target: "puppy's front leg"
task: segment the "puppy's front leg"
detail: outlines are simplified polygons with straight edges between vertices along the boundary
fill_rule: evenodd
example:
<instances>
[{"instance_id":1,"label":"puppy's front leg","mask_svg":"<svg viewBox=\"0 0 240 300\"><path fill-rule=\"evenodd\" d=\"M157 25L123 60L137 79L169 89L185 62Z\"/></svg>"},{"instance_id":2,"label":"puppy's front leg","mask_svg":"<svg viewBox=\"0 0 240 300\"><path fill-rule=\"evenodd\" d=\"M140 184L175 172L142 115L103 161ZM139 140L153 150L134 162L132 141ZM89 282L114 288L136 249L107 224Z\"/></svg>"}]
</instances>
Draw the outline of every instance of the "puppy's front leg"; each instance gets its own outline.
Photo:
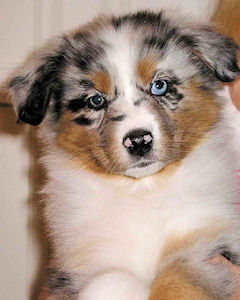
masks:
<instances>
[{"instance_id":1,"label":"puppy's front leg","mask_svg":"<svg viewBox=\"0 0 240 300\"><path fill-rule=\"evenodd\" d=\"M191 271L183 265L175 263L165 269L157 278L153 284L152 288L150 293L149 300L177 300L175 299L182 300L211 300L218 299L208 293L210 292L200 285L197 284L191 275L193 275Z\"/></svg>"},{"instance_id":2,"label":"puppy's front leg","mask_svg":"<svg viewBox=\"0 0 240 300\"><path fill-rule=\"evenodd\" d=\"M113 272L104 273L93 278L87 286L82 291L79 296L79 300L139 300L147 300L149 295L149 290L147 286L141 281L132 275L128 273L120 271L111 271Z\"/></svg>"}]
</instances>

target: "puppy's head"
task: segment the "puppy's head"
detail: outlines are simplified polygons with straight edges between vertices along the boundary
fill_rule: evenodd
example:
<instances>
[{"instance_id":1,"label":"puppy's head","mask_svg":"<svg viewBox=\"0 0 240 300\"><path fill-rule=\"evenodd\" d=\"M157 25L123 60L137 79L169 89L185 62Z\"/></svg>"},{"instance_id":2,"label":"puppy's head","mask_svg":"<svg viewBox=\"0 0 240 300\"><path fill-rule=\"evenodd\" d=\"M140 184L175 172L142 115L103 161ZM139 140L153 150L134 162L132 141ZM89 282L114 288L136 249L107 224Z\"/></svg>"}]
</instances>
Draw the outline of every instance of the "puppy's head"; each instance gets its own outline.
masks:
<instances>
[{"instance_id":1,"label":"puppy's head","mask_svg":"<svg viewBox=\"0 0 240 300\"><path fill-rule=\"evenodd\" d=\"M186 25L166 17L164 13L139 12L135 14L116 18L103 17L53 41L35 53L19 71L9 84L18 116L21 121L37 126L42 122L45 138L62 148L83 167L99 172L140 177L148 175L158 171L167 165L184 157L201 139L204 135L218 120L219 105L215 98L215 92L220 82L232 82L239 72L236 58L238 47L231 39L220 34L206 26Z\"/></svg>"}]
</instances>

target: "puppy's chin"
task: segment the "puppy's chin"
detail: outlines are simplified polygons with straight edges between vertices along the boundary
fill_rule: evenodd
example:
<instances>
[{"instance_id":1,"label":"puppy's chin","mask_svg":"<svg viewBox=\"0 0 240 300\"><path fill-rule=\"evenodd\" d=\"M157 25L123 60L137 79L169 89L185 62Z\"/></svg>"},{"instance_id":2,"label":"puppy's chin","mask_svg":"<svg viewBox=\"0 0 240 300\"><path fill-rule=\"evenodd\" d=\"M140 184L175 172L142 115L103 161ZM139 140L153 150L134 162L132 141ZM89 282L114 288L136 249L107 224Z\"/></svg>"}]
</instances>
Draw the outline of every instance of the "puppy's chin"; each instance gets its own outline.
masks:
<instances>
[{"instance_id":1,"label":"puppy's chin","mask_svg":"<svg viewBox=\"0 0 240 300\"><path fill-rule=\"evenodd\" d=\"M122 173L123 175L135 178L139 178L148 176L158 172L160 170L164 167L164 164L160 162L154 162L150 164L145 166L143 165L138 166L140 167L132 167L128 169Z\"/></svg>"}]
</instances>

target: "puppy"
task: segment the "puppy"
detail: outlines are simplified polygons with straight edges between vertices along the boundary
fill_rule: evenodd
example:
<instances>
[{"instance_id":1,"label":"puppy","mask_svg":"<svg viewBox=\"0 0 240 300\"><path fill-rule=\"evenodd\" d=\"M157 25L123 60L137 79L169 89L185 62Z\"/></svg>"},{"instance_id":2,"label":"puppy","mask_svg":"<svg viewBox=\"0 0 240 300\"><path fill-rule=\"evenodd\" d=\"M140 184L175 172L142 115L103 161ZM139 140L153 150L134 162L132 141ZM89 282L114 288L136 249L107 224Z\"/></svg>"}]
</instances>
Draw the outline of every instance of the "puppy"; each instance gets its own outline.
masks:
<instances>
[{"instance_id":1,"label":"puppy","mask_svg":"<svg viewBox=\"0 0 240 300\"><path fill-rule=\"evenodd\" d=\"M157 13L142 11L134 14L117 17L102 17L52 41L32 55L11 80L9 86L19 121L39 126L39 136L46 146L42 161L48 172L48 182L43 191L46 195L45 214L53 250L47 285L47 299L115 300L178 299L230 299L237 287L233 276L222 266L209 264L207 260L211 257L223 253L238 264L240 255L239 216L236 206L238 199L236 172L239 161L234 142L236 136L228 118L235 113L229 105L229 99L222 88L222 83L233 81L239 73L237 62L238 46L231 39L216 32L213 28L179 18L171 17L164 11Z\"/></svg>"}]
</instances>

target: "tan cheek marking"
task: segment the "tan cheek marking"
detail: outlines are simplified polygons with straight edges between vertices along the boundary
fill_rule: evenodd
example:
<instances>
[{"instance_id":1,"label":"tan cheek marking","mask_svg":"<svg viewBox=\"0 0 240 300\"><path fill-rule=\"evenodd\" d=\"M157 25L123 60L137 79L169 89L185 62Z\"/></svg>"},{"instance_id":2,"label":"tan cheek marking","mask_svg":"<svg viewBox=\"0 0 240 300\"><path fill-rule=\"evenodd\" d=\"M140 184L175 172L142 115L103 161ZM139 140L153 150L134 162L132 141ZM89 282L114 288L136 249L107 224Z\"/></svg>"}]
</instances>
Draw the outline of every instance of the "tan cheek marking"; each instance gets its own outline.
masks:
<instances>
[{"instance_id":1,"label":"tan cheek marking","mask_svg":"<svg viewBox=\"0 0 240 300\"><path fill-rule=\"evenodd\" d=\"M97 174L105 178L118 180L123 177L120 175L114 175L110 173L111 168L111 164L105 153L102 149L98 147L99 141L97 134L92 131L80 126L73 123L72 120L73 117L71 113L67 112L61 119L57 137L56 140L57 144L63 148L66 152L71 154L72 156L70 163L72 167L77 168L85 169L92 173ZM115 151L115 144L113 140L109 146L111 151ZM115 161L114 164L115 167Z\"/></svg>"},{"instance_id":2,"label":"tan cheek marking","mask_svg":"<svg viewBox=\"0 0 240 300\"><path fill-rule=\"evenodd\" d=\"M180 144L180 150L182 158L186 154L191 151L194 146L200 142L204 135L219 119L220 105L216 102L214 94L208 91L199 88L197 84L193 81L188 84L185 93L185 98L183 102L175 116L176 130L174 138L176 142Z\"/></svg>"},{"instance_id":3,"label":"tan cheek marking","mask_svg":"<svg viewBox=\"0 0 240 300\"><path fill-rule=\"evenodd\" d=\"M107 95L109 95L111 92L111 80L110 76L106 73L101 71L97 71L91 78L91 79L95 87L98 91Z\"/></svg>"},{"instance_id":4,"label":"tan cheek marking","mask_svg":"<svg viewBox=\"0 0 240 300\"><path fill-rule=\"evenodd\" d=\"M196 276L195 272L186 266L181 262L174 262L173 264L166 268L154 282L151 291L150 295L149 300L177 300L175 299L184 300L206 300L215 299L211 296L210 296L208 291L202 287L198 283L193 280Z\"/></svg>"},{"instance_id":5,"label":"tan cheek marking","mask_svg":"<svg viewBox=\"0 0 240 300\"><path fill-rule=\"evenodd\" d=\"M144 84L146 84L150 82L151 81L155 71L156 71L156 60L152 58L145 58L141 60L140 60L137 66L137 74Z\"/></svg>"},{"instance_id":6,"label":"tan cheek marking","mask_svg":"<svg viewBox=\"0 0 240 300\"><path fill-rule=\"evenodd\" d=\"M100 163L104 158L104 156L100 149L97 147L98 139L95 133L88 130L72 122L72 116L69 112L65 114L60 122L60 125L57 137L57 144L65 149L65 151L73 155L72 162L74 164L92 171L96 173L103 172L102 167ZM93 159L93 153L99 160L99 165L97 160Z\"/></svg>"}]
</instances>

